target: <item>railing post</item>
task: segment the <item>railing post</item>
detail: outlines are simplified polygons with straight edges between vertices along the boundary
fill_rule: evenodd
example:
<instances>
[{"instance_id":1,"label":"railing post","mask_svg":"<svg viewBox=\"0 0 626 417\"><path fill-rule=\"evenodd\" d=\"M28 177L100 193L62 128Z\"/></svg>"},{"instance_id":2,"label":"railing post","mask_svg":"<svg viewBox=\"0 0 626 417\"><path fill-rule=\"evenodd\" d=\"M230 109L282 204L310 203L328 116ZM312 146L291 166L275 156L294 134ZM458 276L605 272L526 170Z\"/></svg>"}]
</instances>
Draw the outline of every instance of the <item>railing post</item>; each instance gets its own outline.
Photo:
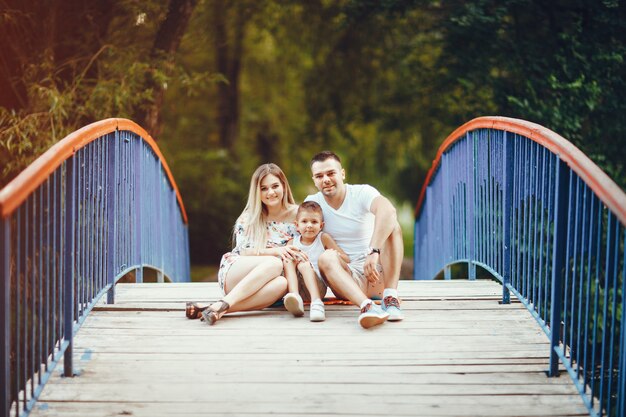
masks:
<instances>
[{"instance_id":1,"label":"railing post","mask_svg":"<svg viewBox=\"0 0 626 417\"><path fill-rule=\"evenodd\" d=\"M443 259L444 264L449 265L453 258L451 249L454 245L452 237L451 228L452 215L450 194L452 193L450 185L450 174L448 165L448 161L450 157L449 153L444 152L441 157L439 172L443 177L443 187L441 187L442 193L443 206L440 209L442 213L442 228L441 249L443 253ZM451 266L445 266L444 269L444 279L449 280L451 279Z\"/></svg>"},{"instance_id":2,"label":"railing post","mask_svg":"<svg viewBox=\"0 0 626 417\"><path fill-rule=\"evenodd\" d=\"M114 134L113 144L109 144L108 160L107 163L109 175L109 182L107 192L108 245L107 253L108 277L108 283L110 287L107 293L107 304L114 304L115 300L115 279L117 272L117 268L115 263L116 255L117 220L116 211L116 204L118 184L117 183L117 169L116 164L117 154L117 147L120 135L117 128Z\"/></svg>"},{"instance_id":3,"label":"railing post","mask_svg":"<svg viewBox=\"0 0 626 417\"><path fill-rule=\"evenodd\" d=\"M622 340L620 344L619 374L619 384L617 387L618 397L617 411L616 415L623 416L626 412L626 311L623 309L626 309L626 250L624 252L624 263L622 269L622 325L621 330ZM626 237L624 237L624 247L626 248Z\"/></svg>"},{"instance_id":4,"label":"railing post","mask_svg":"<svg viewBox=\"0 0 626 417\"><path fill-rule=\"evenodd\" d=\"M559 159L556 165L556 180L554 222L553 245L553 257L551 295L550 328L550 367L548 373L551 377L559 375L558 367L559 359L556 350L559 346L561 329L562 285L563 272L566 265L565 253L567 232L569 189L568 185L570 172L565 163Z\"/></svg>"},{"instance_id":5,"label":"railing post","mask_svg":"<svg viewBox=\"0 0 626 417\"><path fill-rule=\"evenodd\" d=\"M0 272L2 281L0 283L0 379L5 381L0 389L0 415L5 416L10 416L11 399L10 350L10 343L11 335L10 320L11 316L10 305L10 287L11 283L10 270L11 251L10 242L10 216L4 219L0 219Z\"/></svg>"},{"instance_id":6,"label":"railing post","mask_svg":"<svg viewBox=\"0 0 626 417\"><path fill-rule=\"evenodd\" d=\"M476 279L475 248L475 218L474 214L475 200L475 165L476 161L475 154L475 146L474 135L469 132L466 135L467 148L466 148L468 153L467 157L468 161L467 172L467 183L468 187L467 200L466 225L468 232L468 277L471 281Z\"/></svg>"},{"instance_id":7,"label":"railing post","mask_svg":"<svg viewBox=\"0 0 626 417\"><path fill-rule=\"evenodd\" d=\"M503 134L504 156L504 165L503 198L503 266L502 276L503 278L502 304L510 304L510 292L508 288L511 281L511 254L512 250L511 233L511 223L513 200L513 167L514 163L513 152L513 146L508 142L514 140L514 136L508 136L506 130Z\"/></svg>"},{"instance_id":8,"label":"railing post","mask_svg":"<svg viewBox=\"0 0 626 417\"><path fill-rule=\"evenodd\" d=\"M143 139L138 137L135 154L135 162L134 166L135 174L135 199L136 209L134 215L134 223L136 228L135 232L137 261L138 267L136 270L136 274L135 283L143 283L143 265L142 242L142 210L143 202L142 171Z\"/></svg>"},{"instance_id":9,"label":"railing post","mask_svg":"<svg viewBox=\"0 0 626 417\"><path fill-rule=\"evenodd\" d=\"M73 338L74 308L75 304L74 300L75 246L75 240L74 231L76 215L75 210L75 154L66 160L66 172L65 199L66 221L64 234L65 246L64 265L65 263L64 280L64 338L68 344L64 354L64 375L67 377L73 376Z\"/></svg>"}]
</instances>

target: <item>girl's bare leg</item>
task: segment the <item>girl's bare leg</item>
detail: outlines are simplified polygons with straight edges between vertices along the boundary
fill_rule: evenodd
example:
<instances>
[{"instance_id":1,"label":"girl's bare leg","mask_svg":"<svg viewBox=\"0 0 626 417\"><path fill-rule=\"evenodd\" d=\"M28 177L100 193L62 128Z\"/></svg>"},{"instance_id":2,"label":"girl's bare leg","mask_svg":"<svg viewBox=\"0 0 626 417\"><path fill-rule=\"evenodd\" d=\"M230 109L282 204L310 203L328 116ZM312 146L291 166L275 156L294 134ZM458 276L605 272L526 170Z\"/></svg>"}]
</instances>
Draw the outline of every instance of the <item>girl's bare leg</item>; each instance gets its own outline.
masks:
<instances>
[{"instance_id":1,"label":"girl's bare leg","mask_svg":"<svg viewBox=\"0 0 626 417\"><path fill-rule=\"evenodd\" d=\"M318 299L321 299L320 291L317 282L318 280L314 270L309 262L300 262L297 267L302 276L305 286L308 291L310 295L311 301Z\"/></svg>"},{"instance_id":2,"label":"girl's bare leg","mask_svg":"<svg viewBox=\"0 0 626 417\"><path fill-rule=\"evenodd\" d=\"M283 261L284 271L284 275L287 281L288 287L288 292L297 294L299 291L298 284L298 280L296 272L296 264L292 261L286 260Z\"/></svg>"}]
</instances>

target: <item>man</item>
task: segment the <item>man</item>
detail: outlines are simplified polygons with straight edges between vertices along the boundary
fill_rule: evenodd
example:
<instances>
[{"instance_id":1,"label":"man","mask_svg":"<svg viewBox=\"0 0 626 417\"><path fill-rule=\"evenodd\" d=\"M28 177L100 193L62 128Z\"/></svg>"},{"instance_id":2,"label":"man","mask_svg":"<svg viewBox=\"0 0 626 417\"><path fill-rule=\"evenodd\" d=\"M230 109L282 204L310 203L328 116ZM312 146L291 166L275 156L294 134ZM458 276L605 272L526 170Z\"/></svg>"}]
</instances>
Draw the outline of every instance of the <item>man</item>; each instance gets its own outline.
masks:
<instances>
[{"instance_id":1,"label":"man","mask_svg":"<svg viewBox=\"0 0 626 417\"><path fill-rule=\"evenodd\" d=\"M359 323L362 327L367 328L383 323L387 320L398 321L404 319L398 299L397 288L403 255L403 245L401 229L398 223L394 206L374 188L368 185L344 184L345 172L337 155L329 151L323 151L314 156L311 161L311 168L315 185L320 192L306 197L305 201L316 201L322 208L325 221L324 230L330 234L351 259L349 263L344 262L336 251L327 250L319 257L318 264L320 271L337 297L349 300L361 308ZM372 302L372 298L382 298L381 307Z\"/></svg>"}]
</instances>

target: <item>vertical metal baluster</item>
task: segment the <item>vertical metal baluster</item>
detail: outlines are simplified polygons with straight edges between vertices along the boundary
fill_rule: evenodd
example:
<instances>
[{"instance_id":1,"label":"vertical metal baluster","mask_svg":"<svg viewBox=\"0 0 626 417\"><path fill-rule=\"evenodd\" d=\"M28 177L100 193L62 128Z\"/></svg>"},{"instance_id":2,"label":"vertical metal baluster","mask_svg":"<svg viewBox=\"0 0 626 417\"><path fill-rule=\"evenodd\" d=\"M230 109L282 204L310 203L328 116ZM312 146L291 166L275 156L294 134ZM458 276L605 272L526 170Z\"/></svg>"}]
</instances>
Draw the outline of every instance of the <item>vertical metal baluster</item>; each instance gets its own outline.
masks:
<instances>
[{"instance_id":1,"label":"vertical metal baluster","mask_svg":"<svg viewBox=\"0 0 626 417\"><path fill-rule=\"evenodd\" d=\"M28 198L24 204L25 211L24 215L25 219L24 230L24 292L23 296L24 330L24 354L23 385L24 389L23 396L23 402L24 410L27 409L28 400L27 395L29 375L29 330L28 321L30 308L28 300L28 295L29 291L32 291L32 285L29 281L31 270L28 266L31 264L30 251L29 227L32 223L29 217L31 213L30 207L31 205L31 198ZM32 340L30 342L32 345Z\"/></svg>"},{"instance_id":2,"label":"vertical metal baluster","mask_svg":"<svg viewBox=\"0 0 626 417\"><path fill-rule=\"evenodd\" d=\"M119 130L116 129L112 144L108 142L108 160L107 162L109 174L109 185L107 188L107 213L108 229L107 272L108 276L107 280L110 287L107 294L107 304L114 304L115 296L115 278L117 274L116 259L115 255L116 247L116 240L117 224L116 214L117 182L116 155L116 150L119 137Z\"/></svg>"},{"instance_id":3,"label":"vertical metal baluster","mask_svg":"<svg viewBox=\"0 0 626 417\"><path fill-rule=\"evenodd\" d=\"M478 209L479 215L477 218L479 226L478 241L479 246L478 255L479 260L483 265L486 263L485 256L485 207L484 203L485 199L485 188L483 171L484 161L483 162L484 155L482 151L482 135L479 130L478 135L477 147L479 151L479 159L477 172L478 176L478 189L479 193L478 198Z\"/></svg>"},{"instance_id":4,"label":"vertical metal baluster","mask_svg":"<svg viewBox=\"0 0 626 417\"><path fill-rule=\"evenodd\" d=\"M572 239L572 224L568 222L567 233L567 240L563 243L566 245L566 249L564 269L565 277L564 275L563 300L563 342L564 346L567 346L568 330L569 319L568 310L569 294L568 290L569 282L569 269L570 271L569 261L571 257L573 237ZM574 180L574 175L570 175L569 182L569 202L567 219L573 219L575 214L573 214L575 203L575 197L576 193L573 187Z\"/></svg>"},{"instance_id":5,"label":"vertical metal baluster","mask_svg":"<svg viewBox=\"0 0 626 417\"><path fill-rule=\"evenodd\" d=\"M117 165L119 167L118 196L116 204L116 216L118 224L117 233L117 246L116 255L118 258L116 274L119 274L125 265L127 260L125 254L125 237L127 229L126 220L127 198L127 182L125 166L127 162L126 158L125 131L119 131L120 141L118 145L118 153L119 159Z\"/></svg>"},{"instance_id":6,"label":"vertical metal baluster","mask_svg":"<svg viewBox=\"0 0 626 417\"><path fill-rule=\"evenodd\" d=\"M158 224L163 224L163 199L164 201L163 190L162 173L163 171L161 161L159 158L158 165L158 173L157 177L158 185L158 214L157 216L158 220ZM157 232L159 245L159 252L160 256L157 274L157 283L164 283L164 278L163 271L164 267L163 262L165 253L164 252L164 241L165 235L162 229L160 227Z\"/></svg>"},{"instance_id":7,"label":"vertical metal baluster","mask_svg":"<svg viewBox=\"0 0 626 417\"><path fill-rule=\"evenodd\" d=\"M556 350L559 346L561 319L562 295L562 272L565 267L565 250L566 238L568 227L568 206L567 202L569 199L568 185L569 181L569 169L563 161L559 160L556 166L555 215L555 228L553 250L552 284L551 291L550 334L550 362L548 375L552 377L559 375L558 366L559 359Z\"/></svg>"},{"instance_id":8,"label":"vertical metal baluster","mask_svg":"<svg viewBox=\"0 0 626 417\"><path fill-rule=\"evenodd\" d=\"M445 246L444 253L444 277L447 281L451 279L451 270L450 263L452 259L450 252L448 248L451 246L450 219L451 219L450 208L451 204L450 199L450 190L448 166L449 153L444 153L441 158L440 173L439 175L442 175L443 183L443 193L442 197L443 203L442 211L443 219L443 241Z\"/></svg>"},{"instance_id":9,"label":"vertical metal baluster","mask_svg":"<svg viewBox=\"0 0 626 417\"><path fill-rule=\"evenodd\" d=\"M607 267L607 284L610 283L605 289L606 293L612 297L610 334L609 351L609 357L607 369L609 373L608 378L606 414L611 416L613 404L611 400L613 392L614 356L615 336L617 309L617 297L618 279L619 257L620 231L620 223L611 212L610 216L613 218L613 224L612 241L607 240L607 255L609 255L607 260L611 266L609 270ZM626 396L626 393L621 394Z\"/></svg>"},{"instance_id":10,"label":"vertical metal baluster","mask_svg":"<svg viewBox=\"0 0 626 417\"><path fill-rule=\"evenodd\" d=\"M503 186L504 201L503 208L503 242L502 246L503 256L503 266L502 271L503 281L502 304L510 304L510 292L507 286L511 284L512 251L511 230L512 224L513 204L514 158L512 142L514 138L508 137L507 132L504 132L503 141L503 145L504 149L502 162L504 167Z\"/></svg>"},{"instance_id":11,"label":"vertical metal baluster","mask_svg":"<svg viewBox=\"0 0 626 417\"><path fill-rule=\"evenodd\" d=\"M135 259L133 255L134 246L133 248L134 222L134 177L132 174L132 170L133 164L131 135L129 131L127 134L126 152L127 156L125 166L128 186L127 187L127 197L128 205L126 211L126 227L124 230L124 234L126 237L126 250L127 268L131 266Z\"/></svg>"},{"instance_id":12,"label":"vertical metal baluster","mask_svg":"<svg viewBox=\"0 0 626 417\"><path fill-rule=\"evenodd\" d=\"M74 304L74 320L78 320L81 315L82 283L84 276L81 266L83 258L82 256L83 250L82 244L83 228L82 216L84 211L83 192L84 183L83 180L84 176L83 167L82 149L79 149L74 156L75 160L75 184L76 189L75 194L76 201L75 208L77 224L75 232L74 241L75 248L74 261L72 267L75 271L74 292L74 299L72 300Z\"/></svg>"},{"instance_id":13,"label":"vertical metal baluster","mask_svg":"<svg viewBox=\"0 0 626 417\"><path fill-rule=\"evenodd\" d=\"M507 173L512 172L512 177L511 181L512 187L511 213L510 228L510 239L508 240L510 244L509 253L510 251L510 281L511 285L515 286L517 270L516 265L518 245L517 244L517 228L519 223L518 218L518 183L519 179L518 172L518 144L517 135L512 133L508 133L507 147L511 149L511 154L512 166Z\"/></svg>"},{"instance_id":14,"label":"vertical metal baluster","mask_svg":"<svg viewBox=\"0 0 626 417\"><path fill-rule=\"evenodd\" d=\"M543 262L545 258L543 250L544 236L544 225L546 201L545 194L545 186L547 174L546 167L546 148L541 147L541 172L540 189L539 193L540 197L540 204L539 215L540 219L539 230L539 248L537 278L537 291L536 308L537 312L544 322L547 322L542 305L544 297L543 290Z\"/></svg>"},{"instance_id":15,"label":"vertical metal baluster","mask_svg":"<svg viewBox=\"0 0 626 417\"><path fill-rule=\"evenodd\" d=\"M41 385L42 381L42 369L41 365L43 361L43 341L44 337L43 302L43 286L44 280L42 276L43 272L43 258L42 253L44 248L43 239L43 184L36 191L39 197L38 202L38 219L37 223L39 227L38 244L38 280L38 297L36 301L38 314L37 345L38 345L37 356L38 385Z\"/></svg>"},{"instance_id":16,"label":"vertical metal baluster","mask_svg":"<svg viewBox=\"0 0 626 417\"><path fill-rule=\"evenodd\" d=\"M491 219L493 210L492 199L492 182L491 159L491 153L492 151L490 143L490 129L486 129L485 132L484 144L486 145L484 151L486 161L485 162L485 191L486 189L485 198L485 257L484 262L493 269L491 241L493 226Z\"/></svg>"},{"instance_id":17,"label":"vertical metal baluster","mask_svg":"<svg viewBox=\"0 0 626 417\"><path fill-rule=\"evenodd\" d=\"M604 291L603 318L601 348L602 353L601 357L600 385L599 402L600 413L608 407L605 400L607 392L610 400L610 392L606 391L605 379L605 375L611 372L611 369L607 369L606 347L608 334L607 326L608 322L609 306L610 279L613 274L613 254L611 250L611 242L614 238L615 220L610 210L608 213L606 238L605 243L606 247L605 262Z\"/></svg>"},{"instance_id":18,"label":"vertical metal baluster","mask_svg":"<svg viewBox=\"0 0 626 417\"><path fill-rule=\"evenodd\" d=\"M100 177L99 200L99 212L100 216L99 225L99 233L100 237L99 244L100 249L98 258L99 268L99 290L102 290L106 285L106 266L107 248L106 227L107 221L106 217L107 201L106 197L107 179L109 175L107 163L108 157L106 144L108 144L110 133L99 140L100 148Z\"/></svg>"},{"instance_id":19,"label":"vertical metal baluster","mask_svg":"<svg viewBox=\"0 0 626 417\"><path fill-rule=\"evenodd\" d=\"M589 347L589 326L590 318L589 314L591 291L591 283L593 278L592 269L592 254L594 250L594 233L595 219L594 215L596 204L596 200L595 195L591 192L590 199L589 220L587 260L586 267L586 283L585 312L584 321L585 327L583 339L584 347L582 369L583 367L584 376L583 383L585 387L585 392L590 383L591 376L593 371L588 368Z\"/></svg>"},{"instance_id":20,"label":"vertical metal baluster","mask_svg":"<svg viewBox=\"0 0 626 417\"><path fill-rule=\"evenodd\" d=\"M546 218L544 242L545 245L544 254L543 291L543 310L546 323L549 321L549 311L548 306L550 298L549 295L549 291L551 268L551 242L552 242L551 238L553 231L553 209L554 205L553 194L554 183L553 180L554 176L553 161L557 157L546 151L547 166L546 167Z\"/></svg>"},{"instance_id":21,"label":"vertical metal baluster","mask_svg":"<svg viewBox=\"0 0 626 417\"><path fill-rule=\"evenodd\" d=\"M22 234L22 229L21 225L22 221L22 213L23 207L19 207L16 211L16 294L15 298L16 314L15 320L16 330L16 388L15 392L16 410L16 415L19 415L20 405L19 393L20 393L22 387L20 378L22 374L20 367L22 363L22 356L21 347L23 346L22 342L22 335L21 326L22 322L21 315L25 307L22 301L21 292L26 290L21 290L22 284L22 255L24 252L22 248L23 243ZM24 336L24 346L26 344Z\"/></svg>"},{"instance_id":22,"label":"vertical metal baluster","mask_svg":"<svg viewBox=\"0 0 626 417\"><path fill-rule=\"evenodd\" d=\"M30 227L30 240L29 251L30 268L29 272L30 288L30 303L28 303L28 312L30 336L30 348L28 376L30 379L30 399L34 397L35 384L36 354L37 341L36 334L36 317L35 319L36 306L35 302L37 286L36 285L36 269L37 265L36 258L36 205L37 207L36 192L30 196L31 202L29 209L31 218Z\"/></svg>"},{"instance_id":23,"label":"vertical metal baluster","mask_svg":"<svg viewBox=\"0 0 626 417\"><path fill-rule=\"evenodd\" d=\"M53 192L55 199L55 203L53 209L54 220L53 225L53 233L54 237L53 250L53 254L55 262L53 286L53 312L54 328L53 333L56 346L60 349L61 345L62 332L61 303L63 268L63 260L62 241L63 243L62 208L61 201L63 188L61 184L62 177L60 168L54 173Z\"/></svg>"},{"instance_id":24,"label":"vertical metal baluster","mask_svg":"<svg viewBox=\"0 0 626 417\"><path fill-rule=\"evenodd\" d=\"M626 233L624 233L623 249L625 248L622 261L623 262L622 271L622 285L621 290L622 296L621 303L622 307L621 326L620 332L621 336L620 347L619 371L618 394L618 402L615 415L622 416L626 414L626 335L626 258Z\"/></svg>"},{"instance_id":25,"label":"vertical metal baluster","mask_svg":"<svg viewBox=\"0 0 626 417\"><path fill-rule=\"evenodd\" d=\"M91 232L90 243L91 247L90 264L90 280L91 290L90 299L95 303L95 298L101 289L98 280L98 255L100 251L99 241L100 235L99 224L99 173L101 168L99 164L100 152L99 144L101 139L97 139L91 143L92 155L92 190L90 199L91 203L90 217L91 221Z\"/></svg>"},{"instance_id":26,"label":"vertical metal baluster","mask_svg":"<svg viewBox=\"0 0 626 417\"><path fill-rule=\"evenodd\" d=\"M0 289L0 377L4 382L0 387L0 403L2 416L9 416L12 402L11 387L11 358L10 360L11 348L10 344L11 338L11 304L10 300L11 286L11 277L10 273L11 257L11 217L3 218L0 217L0 272L1 276Z\"/></svg>"},{"instance_id":27,"label":"vertical metal baluster","mask_svg":"<svg viewBox=\"0 0 626 417\"><path fill-rule=\"evenodd\" d=\"M96 171L96 225L95 229L96 235L96 268L94 277L96 288L96 293L98 293L104 288L102 268L102 258L104 251L103 241L104 229L102 226L104 220L102 216L102 209L104 205L104 198L101 196L104 188L103 175L104 177L104 164L101 162L104 154L104 148L103 143L109 135L104 135L95 142L96 147L97 163L98 168Z\"/></svg>"},{"instance_id":28,"label":"vertical metal baluster","mask_svg":"<svg viewBox=\"0 0 626 417\"><path fill-rule=\"evenodd\" d=\"M571 293L569 309L570 327L568 343L565 344L570 346L570 363L573 369L574 358L576 353L574 344L576 337L575 333L576 329L575 322L576 324L576 286L577 282L576 275L577 263L578 259L579 243L580 204L581 197L581 180L577 175L576 180L576 189L574 202L575 206L574 227L573 254L572 252L573 260L570 268L570 257L567 258L567 262L568 268L571 272L571 282L570 289Z\"/></svg>"},{"instance_id":29,"label":"vertical metal baluster","mask_svg":"<svg viewBox=\"0 0 626 417\"><path fill-rule=\"evenodd\" d=\"M476 199L475 190L475 157L473 140L468 132L463 139L465 146L466 157L468 161L466 175L468 187L468 197L466 217L466 221L468 237L468 275L470 280L476 280L476 271L475 238L476 234L475 231L476 223L474 218L475 214L475 203Z\"/></svg>"},{"instance_id":30,"label":"vertical metal baluster","mask_svg":"<svg viewBox=\"0 0 626 417\"><path fill-rule=\"evenodd\" d=\"M531 266L533 247L533 234L532 225L533 221L532 217L533 211L534 181L535 175L534 165L535 157L534 159L535 148L534 144L531 140L527 139L527 150L528 154L527 171L528 178L526 195L527 199L526 211L525 215L526 219L526 227L525 231L526 239L526 254L524 266L525 270L525 296L529 303L533 302L532 298L531 277L532 273Z\"/></svg>"},{"instance_id":31,"label":"vertical metal baluster","mask_svg":"<svg viewBox=\"0 0 626 417\"><path fill-rule=\"evenodd\" d=\"M80 210L81 226L80 235L81 233L81 243L80 250L76 252L79 258L80 272L80 291L78 301L80 306L79 313L75 319L81 318L86 310L87 290L87 284L88 280L87 271L88 246L87 242L88 224L88 207L89 189L88 191L89 182L87 169L88 159L88 153L87 148L81 148L81 177L79 190L81 191L81 206Z\"/></svg>"},{"instance_id":32,"label":"vertical metal baluster","mask_svg":"<svg viewBox=\"0 0 626 417\"><path fill-rule=\"evenodd\" d=\"M45 321L46 325L45 334L45 357L43 358L45 363L45 370L49 371L48 358L52 350L52 341L50 327L52 322L51 317L50 302L51 294L51 271L50 267L51 261L51 240L50 227L52 220L51 215L53 203L52 205L50 190L51 187L52 175L46 182L46 229L45 248L46 246L45 277L46 283L44 299L45 303L44 307L45 313Z\"/></svg>"},{"instance_id":33,"label":"vertical metal baluster","mask_svg":"<svg viewBox=\"0 0 626 417\"><path fill-rule=\"evenodd\" d=\"M99 231L97 226L98 216L97 217L98 209L98 172L99 168L98 163L98 139L90 144L91 154L91 182L90 205L90 235L89 239L90 245L89 259L90 265L89 279L90 285L90 303L95 302L95 298L100 289L97 284L97 254L99 251L97 244L99 235Z\"/></svg>"},{"instance_id":34,"label":"vertical metal baluster","mask_svg":"<svg viewBox=\"0 0 626 417\"><path fill-rule=\"evenodd\" d=\"M595 244L595 279L594 296L593 329L592 334L593 338L592 343L592 361L590 369L593 371L590 389L591 394L590 399L591 406L593 407L597 390L595 373L596 367L596 357L598 329L599 309L600 275L601 271L600 267L601 257L601 243L603 228L602 222L603 218L603 207L601 202L598 207L597 218L597 232L594 240Z\"/></svg>"},{"instance_id":35,"label":"vertical metal baluster","mask_svg":"<svg viewBox=\"0 0 626 417\"><path fill-rule=\"evenodd\" d=\"M584 284L584 264L585 252L589 250L587 249L585 243L587 239L588 227L588 210L587 205L588 193L588 187L584 184L582 200L583 207L582 208L581 245L579 265L578 300L578 311L576 339L576 372L578 377L580 378L581 364L581 351L585 352L581 347L581 337L583 322L582 320Z\"/></svg>"},{"instance_id":36,"label":"vertical metal baluster","mask_svg":"<svg viewBox=\"0 0 626 417\"><path fill-rule=\"evenodd\" d=\"M93 277L92 273L93 249L93 243L94 232L92 228L93 224L93 205L94 185L93 181L94 175L93 169L94 165L93 154L93 141L85 147L86 155L86 181L85 218L85 249L84 253L85 261L85 306L90 305L93 298Z\"/></svg>"},{"instance_id":37,"label":"vertical metal baluster","mask_svg":"<svg viewBox=\"0 0 626 417\"><path fill-rule=\"evenodd\" d=\"M540 155L539 157L540 149L538 144L534 143L535 155L533 160L534 162L534 178L535 176L533 195L534 195L533 204L533 230L532 237L533 241L532 270L532 303L536 312L538 312L538 286L537 249L539 245L538 242L538 230L537 226L538 222L538 207L540 203L539 190L540 178L543 174L540 170L539 163Z\"/></svg>"},{"instance_id":38,"label":"vertical metal baluster","mask_svg":"<svg viewBox=\"0 0 626 417\"><path fill-rule=\"evenodd\" d=\"M67 378L73 376L73 338L74 304L75 260L75 232L74 228L76 216L76 183L75 179L76 175L76 164L75 155L66 160L66 188L65 205L66 209L65 228L65 252L64 291L63 301L64 307L64 337L68 344L64 354L64 374Z\"/></svg>"},{"instance_id":39,"label":"vertical metal baluster","mask_svg":"<svg viewBox=\"0 0 626 417\"><path fill-rule=\"evenodd\" d=\"M523 296L527 298L526 294L527 290L526 284L527 268L526 269L528 254L528 234L527 230L529 201L528 196L528 181L529 171L528 167L529 163L529 152L528 139L524 138L522 140L522 150L523 158L522 162L521 195L523 207L521 215L522 217L522 230L520 236L520 280L519 291Z\"/></svg>"}]
</instances>

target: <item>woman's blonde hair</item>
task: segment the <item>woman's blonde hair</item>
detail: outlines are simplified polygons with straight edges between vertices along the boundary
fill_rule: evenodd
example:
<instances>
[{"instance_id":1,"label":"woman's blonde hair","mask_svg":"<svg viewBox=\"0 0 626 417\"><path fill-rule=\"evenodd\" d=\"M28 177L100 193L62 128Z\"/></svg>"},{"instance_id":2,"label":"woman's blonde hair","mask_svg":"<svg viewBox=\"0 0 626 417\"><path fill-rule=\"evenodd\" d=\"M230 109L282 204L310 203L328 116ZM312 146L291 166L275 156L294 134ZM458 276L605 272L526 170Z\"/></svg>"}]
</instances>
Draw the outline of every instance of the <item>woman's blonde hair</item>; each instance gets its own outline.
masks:
<instances>
[{"instance_id":1,"label":"woman's blonde hair","mask_svg":"<svg viewBox=\"0 0 626 417\"><path fill-rule=\"evenodd\" d=\"M279 166L273 163L268 163L260 166L256 169L251 178L248 198L246 206L240 216L240 220L244 223L246 240L250 247L259 251L265 247L267 238L266 225L267 208L261 201L261 183L267 175L273 175L277 177L281 183L283 188L282 208L286 209L295 203L288 181L284 173Z\"/></svg>"}]
</instances>

